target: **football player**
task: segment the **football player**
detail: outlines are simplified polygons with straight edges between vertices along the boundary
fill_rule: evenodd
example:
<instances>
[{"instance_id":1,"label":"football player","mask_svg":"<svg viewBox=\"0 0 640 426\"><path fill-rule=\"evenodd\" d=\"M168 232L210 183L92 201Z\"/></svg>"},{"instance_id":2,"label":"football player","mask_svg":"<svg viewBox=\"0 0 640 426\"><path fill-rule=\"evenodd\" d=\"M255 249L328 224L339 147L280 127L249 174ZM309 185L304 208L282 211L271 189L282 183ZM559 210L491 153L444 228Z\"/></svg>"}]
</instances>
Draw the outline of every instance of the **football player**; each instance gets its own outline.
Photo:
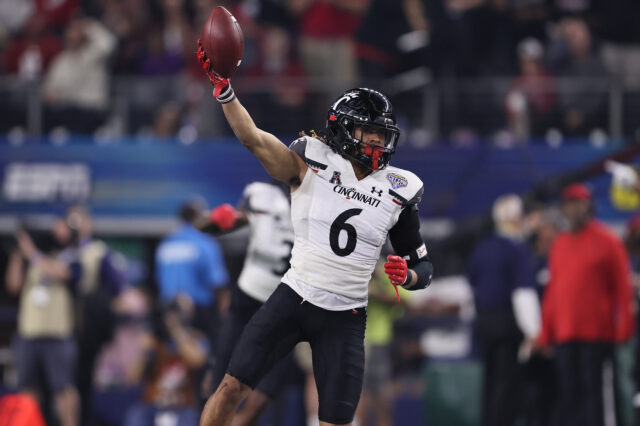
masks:
<instances>
[{"instance_id":1,"label":"football player","mask_svg":"<svg viewBox=\"0 0 640 426\"><path fill-rule=\"evenodd\" d=\"M329 107L326 129L314 137L305 136L295 140L289 148L274 136L258 128L247 111L236 98L229 79L221 77L212 70L210 62L200 45L198 58L214 87L213 95L220 102L227 121L242 144L254 154L272 177L290 186L292 221L295 235L290 267L283 277L282 282L249 322L235 348L226 374L217 390L208 400L201 417L201 426L228 426L237 407L270 368L300 341L308 341L312 347L313 365L319 397L319 419L321 425L351 425L361 392L364 366L364 338L368 284L387 234L397 255L390 255L384 269L394 284L412 290L426 288L431 282L433 267L420 234L417 207L423 192L423 183L413 173L389 165L400 134L389 100L381 93L367 88L348 90Z\"/></svg>"},{"instance_id":2,"label":"football player","mask_svg":"<svg viewBox=\"0 0 640 426\"><path fill-rule=\"evenodd\" d=\"M290 196L288 186L275 181L272 183L253 182L244 189L242 199L237 209L228 204L224 204L214 209L206 220L198 226L204 231L215 234L233 230L248 224L250 228L249 244L243 268L238 279L238 287L233 291L229 313L222 325L216 348L215 361L210 388L216 389L224 376L233 350L246 324L277 287L288 268L294 236L290 212ZM292 357L288 357L277 364L257 385L255 391L251 393L247 401L237 413L233 421L234 426L255 424L261 414L280 389L293 362Z\"/></svg>"}]
</instances>

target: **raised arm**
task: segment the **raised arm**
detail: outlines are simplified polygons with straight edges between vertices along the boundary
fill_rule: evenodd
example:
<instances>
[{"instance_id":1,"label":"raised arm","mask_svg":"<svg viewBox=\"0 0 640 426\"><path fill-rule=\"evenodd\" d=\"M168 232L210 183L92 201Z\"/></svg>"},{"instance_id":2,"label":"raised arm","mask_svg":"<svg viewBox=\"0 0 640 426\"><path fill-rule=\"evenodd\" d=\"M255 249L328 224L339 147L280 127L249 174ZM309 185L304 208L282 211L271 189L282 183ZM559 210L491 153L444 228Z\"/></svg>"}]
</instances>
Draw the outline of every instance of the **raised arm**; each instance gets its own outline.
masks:
<instances>
[{"instance_id":1,"label":"raised arm","mask_svg":"<svg viewBox=\"0 0 640 426\"><path fill-rule=\"evenodd\" d=\"M234 133L244 146L256 156L270 176L294 187L298 186L304 177L307 167L303 160L273 135L258 128L255 124L247 111L235 98L230 102L223 105L223 111Z\"/></svg>"},{"instance_id":2,"label":"raised arm","mask_svg":"<svg viewBox=\"0 0 640 426\"><path fill-rule=\"evenodd\" d=\"M18 247L24 257L28 259L32 262L38 263L44 275L52 279L68 280L71 276L71 268L65 263L42 254L38 250L31 239L31 237L24 231L21 230L16 233L16 238L18 243Z\"/></svg>"},{"instance_id":3,"label":"raised arm","mask_svg":"<svg viewBox=\"0 0 640 426\"><path fill-rule=\"evenodd\" d=\"M177 351L190 368L197 369L203 366L207 360L207 351L201 343L203 339L195 333L183 326L175 313L171 312L166 314L164 319L167 330L176 345Z\"/></svg>"},{"instance_id":4,"label":"raised arm","mask_svg":"<svg viewBox=\"0 0 640 426\"><path fill-rule=\"evenodd\" d=\"M307 167L303 160L273 135L258 128L247 111L236 98L228 78L224 78L215 73L210 66L210 61L207 57L199 41L197 56L205 72L214 86L213 95L222 105L225 116L236 136L246 148L255 155L269 174L273 178L291 185L295 190L304 177Z\"/></svg>"}]
</instances>

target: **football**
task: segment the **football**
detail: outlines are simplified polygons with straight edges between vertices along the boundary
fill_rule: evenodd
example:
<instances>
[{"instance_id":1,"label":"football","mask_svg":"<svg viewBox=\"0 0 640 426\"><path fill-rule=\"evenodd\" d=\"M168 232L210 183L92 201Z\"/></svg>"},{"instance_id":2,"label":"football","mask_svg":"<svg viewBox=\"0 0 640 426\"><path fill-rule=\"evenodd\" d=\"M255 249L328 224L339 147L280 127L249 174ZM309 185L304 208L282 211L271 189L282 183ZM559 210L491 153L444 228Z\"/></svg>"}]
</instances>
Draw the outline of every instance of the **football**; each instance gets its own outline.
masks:
<instances>
[{"instance_id":1,"label":"football","mask_svg":"<svg viewBox=\"0 0 640 426\"><path fill-rule=\"evenodd\" d=\"M225 78L231 77L238 67L242 60L244 44L242 31L235 17L225 7L219 6L214 8L207 20L203 29L202 38L203 49L210 60L214 71Z\"/></svg>"}]
</instances>

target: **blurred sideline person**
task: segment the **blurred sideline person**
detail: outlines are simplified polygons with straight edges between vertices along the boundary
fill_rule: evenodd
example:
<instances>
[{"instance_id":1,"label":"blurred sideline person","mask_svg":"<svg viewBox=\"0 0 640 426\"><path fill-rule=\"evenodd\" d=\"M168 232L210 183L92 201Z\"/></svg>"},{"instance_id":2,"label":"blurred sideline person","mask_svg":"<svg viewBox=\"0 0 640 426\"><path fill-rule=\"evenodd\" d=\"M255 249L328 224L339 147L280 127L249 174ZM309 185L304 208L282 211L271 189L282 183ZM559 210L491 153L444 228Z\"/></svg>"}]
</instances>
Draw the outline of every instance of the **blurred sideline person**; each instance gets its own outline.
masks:
<instances>
[{"instance_id":1,"label":"blurred sideline person","mask_svg":"<svg viewBox=\"0 0 640 426\"><path fill-rule=\"evenodd\" d=\"M131 407L125 417L124 426L196 426L198 422L198 396L196 390L199 370L206 364L210 346L206 335L192 326L193 304L182 296L178 296L175 300L157 309L153 316L151 333L143 338L143 344L147 352L146 365L142 366L144 384L142 402Z\"/></svg>"},{"instance_id":2,"label":"blurred sideline person","mask_svg":"<svg viewBox=\"0 0 640 426\"><path fill-rule=\"evenodd\" d=\"M195 306L194 319L194 325L205 333L210 342L214 342L216 337L218 315L217 302L220 307L226 299L226 286L228 279L228 275L221 250L217 242L213 238L197 229L194 225L207 209L203 201L195 198L186 202L180 207L178 214L181 224L176 230L162 240L158 246L155 254L156 264L156 279L158 284L159 298L162 303L169 303L179 296L188 297Z\"/></svg>"},{"instance_id":3,"label":"blurred sideline person","mask_svg":"<svg viewBox=\"0 0 640 426\"><path fill-rule=\"evenodd\" d=\"M634 296L637 306L639 302L640 292L640 213L637 213L628 220L625 238L625 244L629 253L632 270L632 281ZM634 378L635 386L635 393L633 401L634 410L635 410L636 425L640 424L640 345L636 345L635 352ZM640 316L636 317L636 334L640 329L639 324Z\"/></svg>"},{"instance_id":4,"label":"blurred sideline person","mask_svg":"<svg viewBox=\"0 0 640 426\"><path fill-rule=\"evenodd\" d=\"M222 325L216 346L211 391L217 389L225 374L234 349L247 323L274 291L288 268L294 237L291 219L289 188L276 181L270 183L254 182L245 187L242 197L237 209L228 204L224 204L212 210L208 223L202 228L207 232L229 231L248 224L250 228L249 244L243 268L238 280L238 285L233 291L229 312ZM284 384L285 376L292 368L293 356L289 356L277 364L259 383L236 414L232 424L236 426L252 425L256 423L262 413Z\"/></svg>"},{"instance_id":5,"label":"blurred sideline person","mask_svg":"<svg viewBox=\"0 0 640 426\"><path fill-rule=\"evenodd\" d=\"M73 254L68 245L70 241L70 232L62 219L54 222L52 232L58 244L65 249L48 254L44 254L36 248L30 236L22 229L16 235L18 249L11 254L6 274L6 285L9 294L20 294L17 337L15 343L15 356L19 391L30 394L37 399L42 397L39 376L41 371L47 387L53 394L55 409L61 426L79 426L79 397L74 382L74 369L77 358L76 345L73 334L74 328L73 284L78 273L72 270ZM23 261L29 262L26 273L23 269Z\"/></svg>"},{"instance_id":6,"label":"blurred sideline person","mask_svg":"<svg viewBox=\"0 0 640 426\"><path fill-rule=\"evenodd\" d=\"M319 419L321 425L351 424L361 394L364 365L364 338L369 282L387 235L399 256L389 255L385 270L393 284L414 290L426 288L431 282L433 267L420 234L417 206L423 194L423 184L414 173L387 165L396 147L399 132L390 102L379 92L364 88L346 91L332 104L327 115L327 128L320 135L304 136L293 142L289 148L274 136L257 128L247 111L236 98L229 81L214 73L201 45L198 49L198 58L215 88L213 94L221 104L226 117L236 136L259 160L272 177L289 185L292 199L292 219L295 237L290 267L279 286L248 323L234 351L225 378L205 406L201 419L201 426L226 426L230 424L237 406L259 382L267 371L300 341L310 341L313 357L313 366L319 397Z\"/></svg>"},{"instance_id":7,"label":"blurred sideline person","mask_svg":"<svg viewBox=\"0 0 640 426\"><path fill-rule=\"evenodd\" d=\"M594 37L586 21L579 17L566 16L558 24L555 40L550 44L548 51L550 70L554 76L561 78L572 78L572 89L558 91L558 107L562 114L561 130L564 135L570 136L585 135L596 129L605 127L607 100L606 92L598 90L598 79L608 78L609 74L600 53L600 45L595 42Z\"/></svg>"},{"instance_id":8,"label":"blurred sideline person","mask_svg":"<svg viewBox=\"0 0 640 426\"><path fill-rule=\"evenodd\" d=\"M543 135L554 123L556 112L556 100L555 81L544 65L544 47L536 38L526 38L518 44L517 52L520 72L511 83L505 99L505 104L509 129L518 140L524 140L530 137Z\"/></svg>"},{"instance_id":9,"label":"blurred sideline person","mask_svg":"<svg viewBox=\"0 0 640 426\"><path fill-rule=\"evenodd\" d=\"M539 350L535 345L531 350L530 357L524 365L526 378L525 417L527 426L547 426L552 425L553 414L556 398L556 390L554 364L550 352ZM536 280L536 291L541 302L544 298L544 293L549 281L548 257L553 243L557 235L564 226L564 222L561 212L555 208L535 211L528 215L528 226L532 233L531 245L534 256L534 265Z\"/></svg>"},{"instance_id":10,"label":"blurred sideline person","mask_svg":"<svg viewBox=\"0 0 640 426\"><path fill-rule=\"evenodd\" d=\"M536 293L532 255L524 241L522 226L522 200L516 195L503 195L494 202L492 213L496 233L479 242L471 256L468 271L469 280L473 289L477 314L475 330L480 350L484 374L482 413L482 425L487 426L514 425L522 405L522 372L517 358L525 340L530 346L539 332L540 324L540 314L539 301Z\"/></svg>"},{"instance_id":11,"label":"blurred sideline person","mask_svg":"<svg viewBox=\"0 0 640 426\"><path fill-rule=\"evenodd\" d=\"M78 361L76 375L81 404L80 419L83 426L91 425L93 420L92 415L93 376L96 360L103 346L112 339L116 321L114 309L116 299L125 286L122 263L103 241L92 237L92 222L88 212L83 206L73 206L68 211L65 218L65 223L70 233L70 247L73 252L74 261L73 266L77 271L76 300L76 315L75 320L78 343Z\"/></svg>"},{"instance_id":12,"label":"blurred sideline person","mask_svg":"<svg viewBox=\"0 0 640 426\"><path fill-rule=\"evenodd\" d=\"M12 426L46 426L45 420L41 413L37 400L30 395L24 394L6 394L0 397L0 418L5 419L10 418L12 422Z\"/></svg>"},{"instance_id":13,"label":"blurred sideline person","mask_svg":"<svg viewBox=\"0 0 640 426\"><path fill-rule=\"evenodd\" d=\"M628 254L620 239L594 218L590 189L578 183L567 186L562 193L562 208L571 230L559 234L552 247L549 257L550 281L543 302L543 319L539 343L544 346L553 345L558 385L557 414L556 425L571 426L603 426L609 418L620 424L619 408L616 403L615 361L614 352L616 343L626 342L632 335L634 330L632 307L633 302L631 286Z\"/></svg>"}]
</instances>

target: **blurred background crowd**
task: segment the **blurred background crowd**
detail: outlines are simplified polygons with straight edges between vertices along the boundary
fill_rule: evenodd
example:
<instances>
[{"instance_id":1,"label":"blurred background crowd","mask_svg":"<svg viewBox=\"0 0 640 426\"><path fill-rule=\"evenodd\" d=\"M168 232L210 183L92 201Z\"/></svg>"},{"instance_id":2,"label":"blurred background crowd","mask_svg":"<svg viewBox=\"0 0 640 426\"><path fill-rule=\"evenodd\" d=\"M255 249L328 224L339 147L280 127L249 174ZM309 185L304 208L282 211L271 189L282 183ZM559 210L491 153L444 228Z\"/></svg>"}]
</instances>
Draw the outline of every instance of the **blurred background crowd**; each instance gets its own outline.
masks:
<instances>
[{"instance_id":1,"label":"blurred background crowd","mask_svg":"<svg viewBox=\"0 0 640 426\"><path fill-rule=\"evenodd\" d=\"M365 383L356 425L377 425L631 425L640 420L640 373L636 350L635 303L640 283L640 193L635 165L640 165L640 1L628 0L2 0L0 9L0 393L0 423L12 412L14 425L196 425L203 398L208 397L220 326L227 314L248 247L249 227L210 234L198 230L194 221L222 203L237 203L249 182L269 180L257 161L234 139L194 54L201 29L213 6L224 5L237 17L245 36L245 56L232 84L258 125L289 143L302 130L323 129L329 102L345 89L365 84L390 95L403 136L391 164L414 171L426 185L420 209L422 232L437 270L429 290L397 296L380 270L370 282ZM259 421L259 425L311 426L315 411L309 357L301 348L281 390Z\"/></svg>"},{"instance_id":2,"label":"blurred background crowd","mask_svg":"<svg viewBox=\"0 0 640 426\"><path fill-rule=\"evenodd\" d=\"M336 1L288 0L85 0L5 0L0 15L0 90L3 100L0 128L20 144L27 136L52 135L57 142L66 140L70 132L94 135L98 141L109 142L131 133L147 140L175 136L183 143L231 133L210 103L194 53L201 28L213 7L223 3L238 19L245 35L245 55L233 84L248 106L268 106L253 112L257 122L278 136L321 125L327 101L343 90L361 83L378 86L399 106L401 124L418 146L433 143L472 144L484 140L507 145L533 138L557 144L570 137L588 135L593 144L636 134L640 104L640 33L635 22L640 6L632 0L529 0L352 0Z\"/></svg>"}]
</instances>

